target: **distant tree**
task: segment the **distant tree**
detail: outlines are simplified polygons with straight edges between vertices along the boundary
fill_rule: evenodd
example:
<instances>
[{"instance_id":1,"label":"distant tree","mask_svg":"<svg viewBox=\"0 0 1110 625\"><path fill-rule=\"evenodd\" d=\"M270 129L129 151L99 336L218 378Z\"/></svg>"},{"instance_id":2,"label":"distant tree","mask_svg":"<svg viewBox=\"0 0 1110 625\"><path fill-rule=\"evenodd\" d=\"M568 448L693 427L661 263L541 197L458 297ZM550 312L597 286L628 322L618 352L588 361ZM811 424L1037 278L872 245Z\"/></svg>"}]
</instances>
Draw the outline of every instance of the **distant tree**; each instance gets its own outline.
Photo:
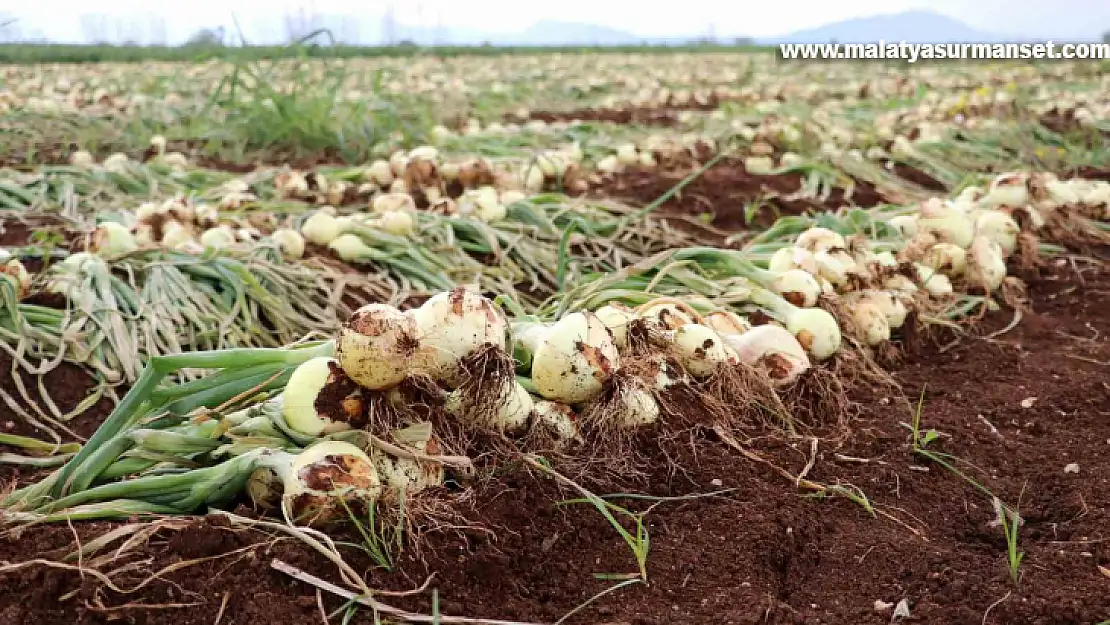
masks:
<instances>
[{"instance_id":1,"label":"distant tree","mask_svg":"<svg viewBox=\"0 0 1110 625\"><path fill-rule=\"evenodd\" d=\"M1103 33L1102 38L1103 43L1107 43L1110 44L1110 31L1107 31Z\"/></svg>"},{"instance_id":2,"label":"distant tree","mask_svg":"<svg viewBox=\"0 0 1110 625\"><path fill-rule=\"evenodd\" d=\"M751 37L736 37L733 42L735 46L750 46L755 45L755 40Z\"/></svg>"},{"instance_id":3,"label":"distant tree","mask_svg":"<svg viewBox=\"0 0 1110 625\"><path fill-rule=\"evenodd\" d=\"M225 28L221 26L214 28L202 28L191 35L186 42L186 46L207 47L214 47L223 46L225 39Z\"/></svg>"}]
</instances>

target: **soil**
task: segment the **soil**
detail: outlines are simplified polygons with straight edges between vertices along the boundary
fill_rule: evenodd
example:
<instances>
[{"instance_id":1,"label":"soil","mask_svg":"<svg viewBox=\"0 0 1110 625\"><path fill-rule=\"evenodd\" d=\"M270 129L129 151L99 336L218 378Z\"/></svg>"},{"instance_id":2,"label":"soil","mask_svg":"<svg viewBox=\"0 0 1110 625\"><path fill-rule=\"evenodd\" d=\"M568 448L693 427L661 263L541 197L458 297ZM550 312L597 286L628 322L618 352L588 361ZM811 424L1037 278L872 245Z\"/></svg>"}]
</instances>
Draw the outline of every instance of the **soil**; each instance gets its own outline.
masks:
<instances>
[{"instance_id":1,"label":"soil","mask_svg":"<svg viewBox=\"0 0 1110 625\"><path fill-rule=\"evenodd\" d=\"M1110 617L1110 564L1110 390L1108 386L1110 273L1064 262L1029 280L1032 306L1011 329L1012 312L992 313L976 329L983 338L956 343L916 341L894 373L909 398L923 393L922 429L940 432L927 449L955 455L957 468L1021 511L1019 547L1025 554L1016 585L1007 572L1005 542L989 497L944 467L914 454L908 443L909 407L885 393L860 389L861 410L849 428L818 432L820 439L768 437L749 442L749 449L796 476L811 462L808 480L859 487L879 514L875 516L843 496L814 497L765 465L746 460L713 438L700 438L670 449L682 472L660 464L640 490L656 495L678 496L732 489L720 495L660 503L645 519L651 540L647 582L601 597L567 623L891 623L894 606L905 599L910 614L902 623L1095 624ZM127 623L197 625L279 622L294 625L323 622L315 590L270 568L275 558L322 578L338 580L333 566L301 544L231 527L214 516L171 524L99 568L122 590L132 590L156 571L171 567L136 591L120 594L89 575L27 562L35 558L57 559L120 524L90 523L29 527L0 539L0 561L17 567L0 574L0 623ZM592 507L554 505L573 496L545 479L519 470L507 472L463 509L471 528L425 532L421 549L402 552L397 573L370 572L371 586L396 590L418 587L433 572L429 590L408 598L380 597L384 602L429 614L433 588L443 614L551 622L615 583L594 578L593 573L631 573L637 568L624 542ZM344 603L326 593L318 601L328 613ZM370 563L352 551L349 560L360 571ZM374 622L365 609L349 622ZM645 510L644 501L621 501L631 509ZM50 381L60 393L66 381Z\"/></svg>"},{"instance_id":2,"label":"soil","mask_svg":"<svg viewBox=\"0 0 1110 625\"><path fill-rule=\"evenodd\" d=\"M722 99L712 94L703 104L694 100L678 101L672 96L665 104L655 107L630 106L619 108L583 108L566 111L531 111L527 120L540 120L548 123L557 122L567 122L576 120L586 122L607 122L619 124L634 124L664 126L674 126L679 124L678 112L687 110L708 111L718 109ZM511 122L521 122L526 121L514 115L509 115L504 119Z\"/></svg>"},{"instance_id":3,"label":"soil","mask_svg":"<svg viewBox=\"0 0 1110 625\"><path fill-rule=\"evenodd\" d=\"M63 414L68 414L93 392L96 384L84 369L68 363L63 363L45 375L44 384L52 399ZM63 425L83 439L90 437L112 410L113 405L109 398L103 397L91 407ZM0 433L27 436L45 441L53 440L48 434L30 425L5 405L0 413ZM37 476L41 476L41 471L8 464L0 463L0 492L4 491L3 486L12 482L25 483ZM14 397L19 397L12 375L12 357L6 353L0 353L0 388ZM24 384L34 400L38 398L36 378L20 372ZM8 452L26 456L33 454L19 449L9 449L0 443L0 453ZM73 436L68 436L62 430L54 428L66 442L75 440ZM24 410L31 411L26 401L18 401ZM126 388L118 388L116 392L121 396L126 392ZM7 622L0 618L0 623Z\"/></svg>"},{"instance_id":4,"label":"soil","mask_svg":"<svg viewBox=\"0 0 1110 625\"><path fill-rule=\"evenodd\" d=\"M565 122L576 120L587 122L606 122L618 124L635 124L670 127L678 125L679 119L674 110L657 108L596 109L595 109L588 108L564 112L550 112L542 111L530 113L530 119L543 121L549 123L561 121Z\"/></svg>"},{"instance_id":5,"label":"soil","mask_svg":"<svg viewBox=\"0 0 1110 625\"><path fill-rule=\"evenodd\" d=\"M1095 142L1110 135L1110 133L1081 125L1075 115L1076 109L1063 109L1054 108L1039 117L1039 123L1047 129L1058 134L1065 134L1082 133L1088 135L1091 141Z\"/></svg>"},{"instance_id":6,"label":"soil","mask_svg":"<svg viewBox=\"0 0 1110 625\"><path fill-rule=\"evenodd\" d=\"M912 166L902 163L894 163L893 173L903 179L927 190L944 193L947 189L944 184L922 171Z\"/></svg>"},{"instance_id":7,"label":"soil","mask_svg":"<svg viewBox=\"0 0 1110 625\"><path fill-rule=\"evenodd\" d=\"M768 227L778 216L804 214L808 212L834 210L847 203L868 208L884 201L872 185L858 181L851 197L846 197L842 189L835 189L822 201L792 196L804 185L802 175L794 173L764 176L749 174L740 159L722 159L661 206L657 215L675 214L699 216L708 215L710 224L721 229L744 229L751 226ZM592 196L613 198L644 205L655 201L688 176L692 171L686 168L661 171L655 168L631 167L617 174L605 178L589 192ZM749 205L762 199L764 203L749 220L745 213Z\"/></svg>"},{"instance_id":8,"label":"soil","mask_svg":"<svg viewBox=\"0 0 1110 625\"><path fill-rule=\"evenodd\" d=\"M72 248L79 238L70 225L62 219L47 215L21 216L10 215L0 222L0 247L18 247L34 245L32 239L37 231L42 235L53 235L58 237L60 246Z\"/></svg>"}]
</instances>

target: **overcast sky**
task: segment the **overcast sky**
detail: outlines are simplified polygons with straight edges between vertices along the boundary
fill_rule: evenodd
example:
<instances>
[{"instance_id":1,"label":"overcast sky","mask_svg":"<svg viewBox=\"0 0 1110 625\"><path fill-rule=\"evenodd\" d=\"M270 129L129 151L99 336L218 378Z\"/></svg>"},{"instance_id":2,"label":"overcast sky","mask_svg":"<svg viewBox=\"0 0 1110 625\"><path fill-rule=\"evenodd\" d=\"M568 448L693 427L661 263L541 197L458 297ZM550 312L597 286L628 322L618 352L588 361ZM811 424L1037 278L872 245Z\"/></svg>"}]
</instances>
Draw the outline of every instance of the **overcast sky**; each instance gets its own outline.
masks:
<instances>
[{"instance_id":1,"label":"overcast sky","mask_svg":"<svg viewBox=\"0 0 1110 625\"><path fill-rule=\"evenodd\" d=\"M397 22L435 26L441 19L444 29L470 29L511 32L545 19L593 23L618 28L644 37L706 33L712 23L716 35L774 36L850 18L915 9L932 9L958 19L982 31L1029 36L1088 35L1110 29L1110 0L843 0L679 0L671 4L660 0L572 0L511 2L507 0L394 0ZM233 13L249 32L252 26L265 29L287 12L313 7L317 13L340 13L356 15L378 28L388 0L235 0L170 2L149 0L40 0L17 4L16 0L0 0L0 15L16 16L22 29L57 40L80 41L84 38L80 15L97 13L153 23L162 18L171 43L206 25L230 24Z\"/></svg>"}]
</instances>

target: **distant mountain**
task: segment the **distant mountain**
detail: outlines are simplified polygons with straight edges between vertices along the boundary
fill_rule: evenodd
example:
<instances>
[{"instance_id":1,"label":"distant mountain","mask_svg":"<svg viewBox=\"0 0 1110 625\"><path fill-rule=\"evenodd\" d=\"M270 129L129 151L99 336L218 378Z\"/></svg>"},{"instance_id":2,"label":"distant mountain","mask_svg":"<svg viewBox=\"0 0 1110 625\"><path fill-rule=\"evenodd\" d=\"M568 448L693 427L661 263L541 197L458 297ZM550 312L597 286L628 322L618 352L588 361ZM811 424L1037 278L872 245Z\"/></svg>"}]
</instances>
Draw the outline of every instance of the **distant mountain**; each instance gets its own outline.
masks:
<instances>
[{"instance_id":1,"label":"distant mountain","mask_svg":"<svg viewBox=\"0 0 1110 625\"><path fill-rule=\"evenodd\" d=\"M445 29L441 31L426 27L414 26L404 26L398 29L398 37L423 45L435 43L458 45L480 45L484 43L501 46L585 46L592 45L611 46L669 42L684 42L692 40L695 36L669 38L665 39L642 37L629 32L597 24L552 20L542 20L534 23L522 31L512 32L497 32L458 28Z\"/></svg>"},{"instance_id":2,"label":"distant mountain","mask_svg":"<svg viewBox=\"0 0 1110 625\"><path fill-rule=\"evenodd\" d=\"M543 20L533 24L523 32L504 36L497 43L505 42L509 44L538 45L628 45L646 42L645 38L617 29L595 24L550 20Z\"/></svg>"},{"instance_id":3,"label":"distant mountain","mask_svg":"<svg viewBox=\"0 0 1110 625\"><path fill-rule=\"evenodd\" d=\"M901 13L850 19L807 30L800 31L778 38L761 40L760 43L776 44L781 43L824 43L834 41L841 43L864 43L875 42L881 39L887 42L930 43L947 43L968 42L983 43L1003 41L1013 41L1014 37L980 31L957 20L932 11L909 11Z\"/></svg>"}]
</instances>

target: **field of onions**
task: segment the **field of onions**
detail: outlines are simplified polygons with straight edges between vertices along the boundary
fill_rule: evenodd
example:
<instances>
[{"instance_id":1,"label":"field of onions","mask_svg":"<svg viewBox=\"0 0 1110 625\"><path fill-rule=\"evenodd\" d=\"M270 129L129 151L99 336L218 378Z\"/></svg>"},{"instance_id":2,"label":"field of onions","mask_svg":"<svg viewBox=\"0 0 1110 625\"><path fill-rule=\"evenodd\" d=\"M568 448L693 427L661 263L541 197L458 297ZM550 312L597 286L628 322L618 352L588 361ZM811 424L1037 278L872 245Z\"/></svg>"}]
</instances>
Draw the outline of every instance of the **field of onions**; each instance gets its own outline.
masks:
<instances>
[{"instance_id":1,"label":"field of onions","mask_svg":"<svg viewBox=\"0 0 1110 625\"><path fill-rule=\"evenodd\" d=\"M1003 623L1110 624L1110 281L1110 76L1095 64L983 65L780 64L769 54L655 52L170 63L0 66L0 587L0 623L246 624L251 623Z\"/></svg>"}]
</instances>

